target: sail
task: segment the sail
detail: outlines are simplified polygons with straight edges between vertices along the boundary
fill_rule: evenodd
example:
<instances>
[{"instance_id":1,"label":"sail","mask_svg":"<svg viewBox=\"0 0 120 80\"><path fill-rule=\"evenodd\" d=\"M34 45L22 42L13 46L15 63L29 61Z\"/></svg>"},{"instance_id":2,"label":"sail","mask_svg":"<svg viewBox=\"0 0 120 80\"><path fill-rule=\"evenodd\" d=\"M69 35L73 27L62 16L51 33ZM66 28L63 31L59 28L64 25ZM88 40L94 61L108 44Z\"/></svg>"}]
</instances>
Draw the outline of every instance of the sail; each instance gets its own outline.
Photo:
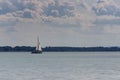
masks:
<instances>
[{"instance_id":1,"label":"sail","mask_svg":"<svg viewBox=\"0 0 120 80\"><path fill-rule=\"evenodd\" d=\"M42 53L42 49L40 45L39 38L40 37L37 37L37 41L36 50L32 51L32 54L41 54Z\"/></svg>"},{"instance_id":2,"label":"sail","mask_svg":"<svg viewBox=\"0 0 120 80\"><path fill-rule=\"evenodd\" d=\"M37 40L37 44L36 49L38 51L42 51L42 49L40 45L39 38L38 36Z\"/></svg>"},{"instance_id":3,"label":"sail","mask_svg":"<svg viewBox=\"0 0 120 80\"><path fill-rule=\"evenodd\" d=\"M42 51L42 48L39 43L39 49L37 50Z\"/></svg>"}]
</instances>

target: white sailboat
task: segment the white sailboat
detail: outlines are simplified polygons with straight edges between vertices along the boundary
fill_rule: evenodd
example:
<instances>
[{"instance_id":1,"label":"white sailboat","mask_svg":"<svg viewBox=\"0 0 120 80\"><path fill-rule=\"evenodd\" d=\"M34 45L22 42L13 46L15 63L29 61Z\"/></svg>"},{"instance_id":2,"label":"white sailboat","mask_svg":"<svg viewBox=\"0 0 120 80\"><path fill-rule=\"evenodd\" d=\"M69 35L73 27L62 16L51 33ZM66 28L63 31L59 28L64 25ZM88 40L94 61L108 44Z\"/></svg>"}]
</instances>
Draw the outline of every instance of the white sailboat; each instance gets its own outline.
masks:
<instances>
[{"instance_id":1,"label":"white sailboat","mask_svg":"<svg viewBox=\"0 0 120 80\"><path fill-rule=\"evenodd\" d=\"M37 54L42 53L42 48L39 41L39 37L38 36L37 41L36 50L34 51L32 51L32 53Z\"/></svg>"}]
</instances>

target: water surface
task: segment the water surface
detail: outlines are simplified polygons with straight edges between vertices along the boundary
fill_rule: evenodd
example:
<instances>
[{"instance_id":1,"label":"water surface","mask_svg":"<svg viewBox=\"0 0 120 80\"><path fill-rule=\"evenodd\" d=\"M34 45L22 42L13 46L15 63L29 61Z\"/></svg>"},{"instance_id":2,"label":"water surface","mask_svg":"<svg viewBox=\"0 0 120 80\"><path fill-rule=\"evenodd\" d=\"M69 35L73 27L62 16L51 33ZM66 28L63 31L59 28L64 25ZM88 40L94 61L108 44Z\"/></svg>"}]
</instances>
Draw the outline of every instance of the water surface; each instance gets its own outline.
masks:
<instances>
[{"instance_id":1,"label":"water surface","mask_svg":"<svg viewBox=\"0 0 120 80\"><path fill-rule=\"evenodd\" d=\"M17 52L10 52L4 53L6 52L1 52L0 55L0 80L120 80L120 52L43 52L43 54L32 54L29 52L21 52L23 53Z\"/></svg>"}]
</instances>

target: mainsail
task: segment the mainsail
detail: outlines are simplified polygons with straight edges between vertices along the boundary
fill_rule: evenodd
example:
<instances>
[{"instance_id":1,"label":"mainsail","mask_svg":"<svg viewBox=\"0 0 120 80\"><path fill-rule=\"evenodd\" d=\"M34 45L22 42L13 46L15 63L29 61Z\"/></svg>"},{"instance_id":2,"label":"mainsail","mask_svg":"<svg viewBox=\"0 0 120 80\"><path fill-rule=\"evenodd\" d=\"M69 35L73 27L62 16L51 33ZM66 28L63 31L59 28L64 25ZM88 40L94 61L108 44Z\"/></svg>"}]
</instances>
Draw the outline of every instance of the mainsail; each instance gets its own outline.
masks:
<instances>
[{"instance_id":1,"label":"mainsail","mask_svg":"<svg viewBox=\"0 0 120 80\"><path fill-rule=\"evenodd\" d=\"M36 48L33 52L32 50L33 55L34 53L37 54L42 53L42 47L40 46L39 37L37 37L37 43Z\"/></svg>"},{"instance_id":2,"label":"mainsail","mask_svg":"<svg viewBox=\"0 0 120 80\"><path fill-rule=\"evenodd\" d=\"M42 51L42 49L40 45L39 38L38 36L37 38L37 42L36 51Z\"/></svg>"}]
</instances>

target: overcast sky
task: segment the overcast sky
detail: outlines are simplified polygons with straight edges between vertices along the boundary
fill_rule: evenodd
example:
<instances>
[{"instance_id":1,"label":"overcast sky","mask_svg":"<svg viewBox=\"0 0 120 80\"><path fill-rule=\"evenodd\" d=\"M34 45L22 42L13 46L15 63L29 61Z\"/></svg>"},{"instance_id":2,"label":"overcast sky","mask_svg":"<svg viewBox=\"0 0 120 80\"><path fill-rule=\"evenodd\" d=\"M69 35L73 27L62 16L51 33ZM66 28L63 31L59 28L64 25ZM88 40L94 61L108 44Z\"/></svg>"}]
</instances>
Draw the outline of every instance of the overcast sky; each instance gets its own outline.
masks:
<instances>
[{"instance_id":1,"label":"overcast sky","mask_svg":"<svg viewBox=\"0 0 120 80\"><path fill-rule=\"evenodd\" d=\"M36 44L36 40L37 36L39 36L41 44L43 47L48 46L74 46L78 47L89 46L120 46L120 0L0 0L0 46L18 46L16 45L23 46L35 46Z\"/></svg>"}]
</instances>

